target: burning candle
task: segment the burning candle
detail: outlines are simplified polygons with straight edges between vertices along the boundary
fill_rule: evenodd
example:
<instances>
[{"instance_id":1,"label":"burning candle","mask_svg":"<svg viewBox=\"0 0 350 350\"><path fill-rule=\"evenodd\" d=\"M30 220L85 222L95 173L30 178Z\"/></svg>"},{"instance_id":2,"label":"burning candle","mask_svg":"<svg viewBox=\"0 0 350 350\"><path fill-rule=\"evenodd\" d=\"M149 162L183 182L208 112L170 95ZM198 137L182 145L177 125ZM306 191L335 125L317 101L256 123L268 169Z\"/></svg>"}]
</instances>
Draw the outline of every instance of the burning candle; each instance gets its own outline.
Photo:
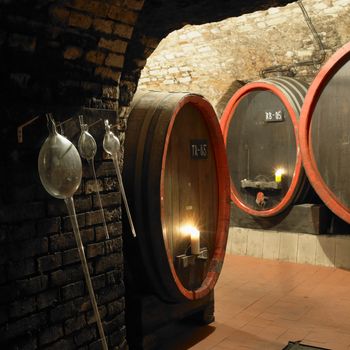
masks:
<instances>
[{"instance_id":1,"label":"burning candle","mask_svg":"<svg viewBox=\"0 0 350 350\"><path fill-rule=\"evenodd\" d=\"M280 183L282 180L282 176L284 172L283 169L277 169L275 173L275 182Z\"/></svg>"},{"instance_id":2,"label":"burning candle","mask_svg":"<svg viewBox=\"0 0 350 350\"><path fill-rule=\"evenodd\" d=\"M197 230L194 226L191 231L191 253L195 255L199 255L200 253L200 234L199 230Z\"/></svg>"},{"instance_id":3,"label":"burning candle","mask_svg":"<svg viewBox=\"0 0 350 350\"><path fill-rule=\"evenodd\" d=\"M199 255L200 253L200 231L195 227L190 224L191 225L185 225L181 227L180 232L182 232L183 235L187 237L190 236L191 242L191 254L195 255Z\"/></svg>"}]
</instances>

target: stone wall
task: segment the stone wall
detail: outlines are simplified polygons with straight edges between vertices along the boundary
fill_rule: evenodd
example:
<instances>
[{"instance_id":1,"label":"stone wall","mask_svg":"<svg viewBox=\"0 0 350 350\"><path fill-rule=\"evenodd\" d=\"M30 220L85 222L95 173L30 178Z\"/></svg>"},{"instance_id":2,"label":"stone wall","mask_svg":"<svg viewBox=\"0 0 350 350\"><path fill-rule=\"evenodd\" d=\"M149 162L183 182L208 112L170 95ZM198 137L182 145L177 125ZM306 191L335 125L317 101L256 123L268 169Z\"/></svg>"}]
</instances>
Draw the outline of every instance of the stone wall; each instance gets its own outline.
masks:
<instances>
[{"instance_id":1,"label":"stone wall","mask_svg":"<svg viewBox=\"0 0 350 350\"><path fill-rule=\"evenodd\" d=\"M198 0L194 1L190 0L171 1L167 0L147 0L144 5L140 17L135 26L132 40L128 46L122 78L121 91L122 89L122 98L121 103L127 103L128 98L131 97L136 90L139 77L147 59L157 47L160 41L170 33L183 27L188 24L201 24L220 21L226 18L234 17L260 10L265 10L271 7L282 6L295 1L296 0L251 0L243 2L239 0Z\"/></svg>"},{"instance_id":2,"label":"stone wall","mask_svg":"<svg viewBox=\"0 0 350 350\"><path fill-rule=\"evenodd\" d=\"M289 4L284 7L276 7L217 22L194 26L188 25L181 29L173 32L166 37L148 59L139 82L139 88L166 91L188 91L200 93L209 99L216 108L220 115L227 100L238 87L244 82L260 78L264 69L272 66L281 65L276 71L266 72L266 77L278 74L288 74L310 82L324 62L323 55L325 60L336 50L350 40L350 0L304 0L303 3L324 47L324 52L319 46L308 26L301 9L296 2Z\"/></svg>"}]
</instances>

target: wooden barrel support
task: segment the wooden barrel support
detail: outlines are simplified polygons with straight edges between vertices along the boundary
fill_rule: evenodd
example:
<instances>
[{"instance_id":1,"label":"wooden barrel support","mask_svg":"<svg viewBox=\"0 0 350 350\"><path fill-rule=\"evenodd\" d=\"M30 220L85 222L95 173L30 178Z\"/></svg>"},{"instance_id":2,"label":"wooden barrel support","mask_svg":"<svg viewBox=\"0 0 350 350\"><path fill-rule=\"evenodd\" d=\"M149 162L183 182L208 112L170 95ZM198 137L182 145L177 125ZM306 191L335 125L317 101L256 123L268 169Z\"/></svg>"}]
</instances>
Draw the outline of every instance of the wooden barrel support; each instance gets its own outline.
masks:
<instances>
[{"instance_id":1,"label":"wooden barrel support","mask_svg":"<svg viewBox=\"0 0 350 350\"><path fill-rule=\"evenodd\" d=\"M350 223L350 138L349 134L350 126L350 106L349 102L350 70L350 42L336 52L321 69L311 85L306 97L301 114L300 127L300 140L301 150L304 166L311 184L319 196L332 212L348 223Z\"/></svg>"},{"instance_id":2,"label":"wooden barrel support","mask_svg":"<svg viewBox=\"0 0 350 350\"><path fill-rule=\"evenodd\" d=\"M226 107L220 122L226 146L231 180L231 200L243 211L251 215L261 217L270 217L281 213L293 203L302 202L308 194L309 188L307 180L303 170L298 141L298 123L299 115L307 89L307 84L291 78L283 77L279 78L261 80L247 84L235 93ZM279 180L276 172L280 167L285 172Z\"/></svg>"},{"instance_id":3,"label":"wooden barrel support","mask_svg":"<svg viewBox=\"0 0 350 350\"><path fill-rule=\"evenodd\" d=\"M209 102L199 95L182 93L137 92L133 100L126 133L123 175L127 194L138 235L136 239L126 239L125 259L131 270L146 277L151 290L163 300L175 301L201 299L213 289L219 275L224 258L229 224L230 207L229 202L229 176L224 144L219 124L214 111ZM195 255L191 250L190 225L195 226L200 232L200 251Z\"/></svg>"}]
</instances>

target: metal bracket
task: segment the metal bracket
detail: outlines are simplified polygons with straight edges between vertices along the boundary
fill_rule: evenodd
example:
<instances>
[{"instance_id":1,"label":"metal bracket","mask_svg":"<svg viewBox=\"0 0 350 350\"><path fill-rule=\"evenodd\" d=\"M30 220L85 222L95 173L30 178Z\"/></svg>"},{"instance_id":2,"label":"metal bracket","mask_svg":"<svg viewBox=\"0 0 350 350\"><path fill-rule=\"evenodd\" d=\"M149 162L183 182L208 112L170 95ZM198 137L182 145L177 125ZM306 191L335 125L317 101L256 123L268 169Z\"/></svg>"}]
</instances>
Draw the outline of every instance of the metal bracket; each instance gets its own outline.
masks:
<instances>
[{"instance_id":1,"label":"metal bracket","mask_svg":"<svg viewBox=\"0 0 350 350\"><path fill-rule=\"evenodd\" d=\"M192 254L189 255L183 254L176 256L176 266L179 268L185 268L189 266L195 265L195 264L197 260L208 260L208 249L205 247L200 249L200 254L196 255Z\"/></svg>"},{"instance_id":2,"label":"metal bracket","mask_svg":"<svg viewBox=\"0 0 350 350\"><path fill-rule=\"evenodd\" d=\"M18 143L23 143L23 129L27 126L34 122L35 121L40 117L38 116L36 116L25 123L17 127L17 137Z\"/></svg>"}]
</instances>

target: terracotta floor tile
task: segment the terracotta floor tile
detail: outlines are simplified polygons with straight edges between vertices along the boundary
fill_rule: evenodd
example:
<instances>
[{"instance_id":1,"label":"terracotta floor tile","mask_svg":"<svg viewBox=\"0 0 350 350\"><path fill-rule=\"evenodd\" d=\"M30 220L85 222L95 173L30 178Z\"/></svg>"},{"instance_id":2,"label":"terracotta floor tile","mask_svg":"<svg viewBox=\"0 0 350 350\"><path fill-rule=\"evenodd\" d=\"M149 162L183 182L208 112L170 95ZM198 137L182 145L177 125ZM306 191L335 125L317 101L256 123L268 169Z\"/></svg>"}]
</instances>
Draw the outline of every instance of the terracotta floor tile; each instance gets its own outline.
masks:
<instances>
[{"instance_id":1,"label":"terracotta floor tile","mask_svg":"<svg viewBox=\"0 0 350 350\"><path fill-rule=\"evenodd\" d=\"M259 333L259 334L262 339L271 340L276 341L274 340L280 341L280 339L279 338L289 330L285 327L278 325L271 323L273 324L271 324L263 329L263 331Z\"/></svg>"},{"instance_id":2,"label":"terracotta floor tile","mask_svg":"<svg viewBox=\"0 0 350 350\"><path fill-rule=\"evenodd\" d=\"M275 293L274 291L270 291L263 296L252 305L249 307L252 309L258 309L262 311L266 311L269 307L279 301L283 298L283 294L279 293Z\"/></svg>"},{"instance_id":3,"label":"terracotta floor tile","mask_svg":"<svg viewBox=\"0 0 350 350\"><path fill-rule=\"evenodd\" d=\"M230 319L229 323L233 328L238 329L243 327L255 318L257 316L253 313L251 313L242 311L236 315L231 319Z\"/></svg>"},{"instance_id":4,"label":"terracotta floor tile","mask_svg":"<svg viewBox=\"0 0 350 350\"><path fill-rule=\"evenodd\" d=\"M305 342L311 342L311 343L315 342L324 343L324 347L328 347L332 349L332 350L336 347L346 349L350 342L350 334L340 332L336 329L327 328L329 329L322 328L318 328L308 334L305 338Z\"/></svg>"},{"instance_id":5,"label":"terracotta floor tile","mask_svg":"<svg viewBox=\"0 0 350 350\"><path fill-rule=\"evenodd\" d=\"M256 317L254 321L255 321L259 322L257 321L261 320L261 322L265 322L267 321L272 322L278 320L280 317L280 315L275 313L263 312Z\"/></svg>"},{"instance_id":6,"label":"terracotta floor tile","mask_svg":"<svg viewBox=\"0 0 350 350\"><path fill-rule=\"evenodd\" d=\"M215 322L209 326L185 328L169 341L169 346L165 345L164 350L282 350L291 341L300 340L306 344L328 348L335 350L350 350L350 271L333 268L259 259L250 257L227 255L224 264L223 269L215 290Z\"/></svg>"},{"instance_id":7,"label":"terracotta floor tile","mask_svg":"<svg viewBox=\"0 0 350 350\"><path fill-rule=\"evenodd\" d=\"M277 341L267 340L260 337L251 333L242 331L240 334L235 334L228 337L218 344L220 345L224 344L227 346L231 345L230 349L234 350L236 345L240 346L244 346L249 349L270 350L281 350L283 344Z\"/></svg>"},{"instance_id":8,"label":"terracotta floor tile","mask_svg":"<svg viewBox=\"0 0 350 350\"><path fill-rule=\"evenodd\" d=\"M232 344L230 343L226 344L224 343L220 343L220 344L213 346L215 347L210 348L210 350L232 350ZM250 350L250 348L246 346L242 345L235 344L235 350ZM199 347L198 350L200 349Z\"/></svg>"},{"instance_id":9,"label":"terracotta floor tile","mask_svg":"<svg viewBox=\"0 0 350 350\"><path fill-rule=\"evenodd\" d=\"M262 334L263 332L266 327L263 325L262 324L258 325L251 324L251 322L248 322L247 324L240 329L241 330L247 333L252 335L253 336L260 336L261 332Z\"/></svg>"}]
</instances>

